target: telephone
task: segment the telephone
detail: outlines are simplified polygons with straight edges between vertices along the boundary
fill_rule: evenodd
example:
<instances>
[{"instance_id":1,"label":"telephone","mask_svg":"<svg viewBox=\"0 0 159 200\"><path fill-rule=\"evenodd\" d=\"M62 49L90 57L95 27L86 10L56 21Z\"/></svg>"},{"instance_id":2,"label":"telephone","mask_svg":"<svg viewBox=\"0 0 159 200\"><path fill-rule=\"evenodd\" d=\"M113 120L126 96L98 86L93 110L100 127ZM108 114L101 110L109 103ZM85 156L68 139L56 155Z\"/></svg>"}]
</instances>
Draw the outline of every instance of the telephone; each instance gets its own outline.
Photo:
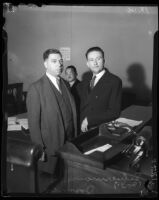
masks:
<instances>
[{"instance_id":1,"label":"telephone","mask_svg":"<svg viewBox=\"0 0 159 200\"><path fill-rule=\"evenodd\" d=\"M106 123L101 125L99 131L100 135L104 135L108 137L117 139L120 138L120 139L125 136L133 133L134 135L135 133L132 128L133 127L131 127L127 124L119 122L113 121L110 122Z\"/></svg>"}]
</instances>

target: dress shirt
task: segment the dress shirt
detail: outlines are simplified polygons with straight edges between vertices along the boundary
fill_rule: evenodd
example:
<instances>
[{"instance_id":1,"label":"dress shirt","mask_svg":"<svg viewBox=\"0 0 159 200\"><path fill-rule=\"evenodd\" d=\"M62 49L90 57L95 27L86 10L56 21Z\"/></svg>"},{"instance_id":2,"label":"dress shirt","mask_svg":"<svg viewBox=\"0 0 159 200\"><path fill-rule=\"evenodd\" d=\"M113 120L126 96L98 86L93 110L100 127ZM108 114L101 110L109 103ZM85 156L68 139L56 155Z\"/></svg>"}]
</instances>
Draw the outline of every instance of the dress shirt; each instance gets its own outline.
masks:
<instances>
[{"instance_id":1,"label":"dress shirt","mask_svg":"<svg viewBox=\"0 0 159 200\"><path fill-rule=\"evenodd\" d=\"M71 81L73 82L69 82L70 86L71 88L75 82L76 81Z\"/></svg>"},{"instance_id":2,"label":"dress shirt","mask_svg":"<svg viewBox=\"0 0 159 200\"><path fill-rule=\"evenodd\" d=\"M104 68L100 73L94 75L96 76L94 83L94 87L100 79L104 74L106 71Z\"/></svg>"},{"instance_id":3,"label":"dress shirt","mask_svg":"<svg viewBox=\"0 0 159 200\"><path fill-rule=\"evenodd\" d=\"M60 91L59 86L57 83L57 80L55 79L60 79L60 77L57 77L57 78L46 72L47 77L49 78L59 92L61 93L61 89Z\"/></svg>"}]
</instances>

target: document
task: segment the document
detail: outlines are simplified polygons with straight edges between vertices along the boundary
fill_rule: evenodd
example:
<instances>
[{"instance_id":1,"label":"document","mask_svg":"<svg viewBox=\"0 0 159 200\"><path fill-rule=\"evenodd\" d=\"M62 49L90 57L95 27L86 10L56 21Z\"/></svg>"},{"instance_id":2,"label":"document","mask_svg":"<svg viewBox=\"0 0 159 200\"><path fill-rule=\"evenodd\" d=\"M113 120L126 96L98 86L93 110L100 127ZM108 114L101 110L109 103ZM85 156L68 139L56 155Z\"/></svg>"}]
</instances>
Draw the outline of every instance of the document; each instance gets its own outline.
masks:
<instances>
[{"instance_id":1,"label":"document","mask_svg":"<svg viewBox=\"0 0 159 200\"><path fill-rule=\"evenodd\" d=\"M126 124L132 127L140 125L143 121L142 120L138 121L126 118L119 118L114 121L117 122L121 123Z\"/></svg>"},{"instance_id":2,"label":"document","mask_svg":"<svg viewBox=\"0 0 159 200\"><path fill-rule=\"evenodd\" d=\"M27 130L28 128L29 130L28 123L28 119L24 118L22 119L18 119L15 117L8 117L8 126L7 131L21 130L21 126L22 127Z\"/></svg>"},{"instance_id":3,"label":"document","mask_svg":"<svg viewBox=\"0 0 159 200\"><path fill-rule=\"evenodd\" d=\"M90 154L96 151L104 152L105 151L112 147L112 145L108 144L101 146L88 151L84 153L86 155Z\"/></svg>"},{"instance_id":4,"label":"document","mask_svg":"<svg viewBox=\"0 0 159 200\"><path fill-rule=\"evenodd\" d=\"M8 125L11 124L16 124L16 122L17 118L15 117L8 117Z\"/></svg>"},{"instance_id":5,"label":"document","mask_svg":"<svg viewBox=\"0 0 159 200\"><path fill-rule=\"evenodd\" d=\"M17 119L17 123L21 125L23 128L28 129L29 129L28 124L28 119L24 118L20 119Z\"/></svg>"},{"instance_id":6,"label":"document","mask_svg":"<svg viewBox=\"0 0 159 200\"><path fill-rule=\"evenodd\" d=\"M10 131L21 130L21 125L17 124L11 124L9 125L8 126L7 131Z\"/></svg>"}]
</instances>

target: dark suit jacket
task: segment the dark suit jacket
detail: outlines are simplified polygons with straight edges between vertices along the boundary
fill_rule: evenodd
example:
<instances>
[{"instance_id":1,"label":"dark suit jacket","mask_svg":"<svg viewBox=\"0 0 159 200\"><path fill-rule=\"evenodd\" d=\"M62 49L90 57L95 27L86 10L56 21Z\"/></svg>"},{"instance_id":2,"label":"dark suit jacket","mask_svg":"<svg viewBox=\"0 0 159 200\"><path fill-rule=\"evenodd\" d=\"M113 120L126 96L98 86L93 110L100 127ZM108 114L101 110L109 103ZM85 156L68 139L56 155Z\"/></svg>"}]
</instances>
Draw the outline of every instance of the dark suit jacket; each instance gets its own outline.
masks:
<instances>
[{"instance_id":1,"label":"dark suit jacket","mask_svg":"<svg viewBox=\"0 0 159 200\"><path fill-rule=\"evenodd\" d=\"M71 89L72 94L75 95L76 95L77 91L77 86L80 82L77 78L75 82L72 86Z\"/></svg>"},{"instance_id":2,"label":"dark suit jacket","mask_svg":"<svg viewBox=\"0 0 159 200\"><path fill-rule=\"evenodd\" d=\"M56 151L64 144L64 136L65 134L64 129L64 125L62 120L62 116L60 112L59 105L58 103L52 87L51 83L46 75L43 76L43 77L31 85L27 95L27 106L28 116L29 128L31 136L32 141L37 144L41 144L45 150L47 155L51 157L53 157L56 155ZM77 120L75 104L74 100L69 90L66 85L64 79L60 80L63 82L69 98L72 109L73 117L73 121L75 129L74 137L75 135L76 137L77 129ZM52 170L50 166L46 166L47 164L49 165L49 163L43 163L48 170L48 171Z\"/></svg>"},{"instance_id":3,"label":"dark suit jacket","mask_svg":"<svg viewBox=\"0 0 159 200\"><path fill-rule=\"evenodd\" d=\"M80 83L81 82L77 79L70 89L71 89L71 92L75 100L75 102L78 109L80 102L78 91L77 88Z\"/></svg>"},{"instance_id":4,"label":"dark suit jacket","mask_svg":"<svg viewBox=\"0 0 159 200\"><path fill-rule=\"evenodd\" d=\"M106 71L106 72L97 83L91 92L90 91L90 80L87 81L82 83L80 90L81 102L81 108L80 110L81 122L86 116L88 120L88 124L89 128L91 127L100 125L102 123L108 122L115 119L119 117L120 113L121 105L122 83L121 79L115 75L114 75L107 70Z\"/></svg>"},{"instance_id":5,"label":"dark suit jacket","mask_svg":"<svg viewBox=\"0 0 159 200\"><path fill-rule=\"evenodd\" d=\"M78 131L77 132L79 135L80 131L80 97L78 92L78 88L81 82L81 80L80 82L77 78L75 82L72 86L73 87L70 87L71 92L74 98L76 104L77 116L77 125Z\"/></svg>"}]
</instances>

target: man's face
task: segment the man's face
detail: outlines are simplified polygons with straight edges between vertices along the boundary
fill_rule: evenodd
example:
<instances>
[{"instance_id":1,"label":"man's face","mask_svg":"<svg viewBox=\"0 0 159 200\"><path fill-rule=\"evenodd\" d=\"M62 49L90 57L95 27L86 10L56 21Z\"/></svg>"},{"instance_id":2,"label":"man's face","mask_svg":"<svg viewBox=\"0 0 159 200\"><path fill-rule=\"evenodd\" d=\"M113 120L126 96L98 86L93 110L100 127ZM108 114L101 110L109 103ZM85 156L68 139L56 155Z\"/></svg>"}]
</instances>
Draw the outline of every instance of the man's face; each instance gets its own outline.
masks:
<instances>
[{"instance_id":1,"label":"man's face","mask_svg":"<svg viewBox=\"0 0 159 200\"><path fill-rule=\"evenodd\" d=\"M92 74L97 74L102 71L104 67L104 63L105 61L103 57L102 58L102 53L99 51L93 51L89 53L88 52L87 59L87 65L89 69L94 73Z\"/></svg>"},{"instance_id":2,"label":"man's face","mask_svg":"<svg viewBox=\"0 0 159 200\"><path fill-rule=\"evenodd\" d=\"M70 82L74 81L75 79L76 81L76 73L74 72L75 71L70 68L69 68L67 69L66 69L65 73L67 81Z\"/></svg>"},{"instance_id":3,"label":"man's face","mask_svg":"<svg viewBox=\"0 0 159 200\"><path fill-rule=\"evenodd\" d=\"M50 54L46 60L45 60L44 64L47 72L52 75L56 77L60 75L61 75L61 74L63 71L63 62L62 58L60 54Z\"/></svg>"}]
</instances>

